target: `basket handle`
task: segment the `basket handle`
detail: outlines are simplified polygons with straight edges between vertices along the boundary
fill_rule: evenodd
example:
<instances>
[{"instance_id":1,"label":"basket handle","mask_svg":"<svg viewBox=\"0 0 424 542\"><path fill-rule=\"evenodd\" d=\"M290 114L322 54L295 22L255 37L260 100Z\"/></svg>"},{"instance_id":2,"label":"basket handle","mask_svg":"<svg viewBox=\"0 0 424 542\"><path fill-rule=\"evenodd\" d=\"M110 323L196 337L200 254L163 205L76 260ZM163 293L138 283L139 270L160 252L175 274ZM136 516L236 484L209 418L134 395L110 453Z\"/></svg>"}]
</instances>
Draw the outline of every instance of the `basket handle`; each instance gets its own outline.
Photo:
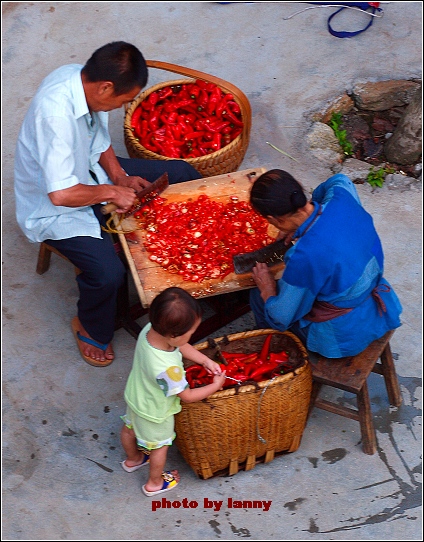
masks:
<instances>
[{"instance_id":1,"label":"basket handle","mask_svg":"<svg viewBox=\"0 0 424 542\"><path fill-rule=\"evenodd\" d=\"M247 98L243 92L231 83L218 77L196 70L182 66L160 61L152 60L145 60L148 67L160 69L168 71L190 77L203 80L207 82L211 82L223 88L237 97L247 114L243 124L243 136L244 140L247 140L249 136L251 127L251 107Z\"/></svg>"}]
</instances>

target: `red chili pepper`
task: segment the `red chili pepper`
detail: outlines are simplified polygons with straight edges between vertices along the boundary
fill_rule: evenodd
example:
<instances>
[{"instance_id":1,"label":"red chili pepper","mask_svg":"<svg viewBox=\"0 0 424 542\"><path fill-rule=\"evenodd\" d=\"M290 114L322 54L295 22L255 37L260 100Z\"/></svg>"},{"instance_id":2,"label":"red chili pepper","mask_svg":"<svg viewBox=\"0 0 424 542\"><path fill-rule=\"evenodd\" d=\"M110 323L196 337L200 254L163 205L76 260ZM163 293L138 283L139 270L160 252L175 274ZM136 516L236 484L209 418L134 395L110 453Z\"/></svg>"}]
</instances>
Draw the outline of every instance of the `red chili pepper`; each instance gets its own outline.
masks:
<instances>
[{"instance_id":1,"label":"red chili pepper","mask_svg":"<svg viewBox=\"0 0 424 542\"><path fill-rule=\"evenodd\" d=\"M182 136L182 128L179 123L171 126L172 133L175 140L181 140Z\"/></svg>"},{"instance_id":2,"label":"red chili pepper","mask_svg":"<svg viewBox=\"0 0 424 542\"><path fill-rule=\"evenodd\" d=\"M200 365L191 365L185 369L185 372L187 376L187 373L192 373L198 371L200 367Z\"/></svg>"},{"instance_id":3,"label":"red chili pepper","mask_svg":"<svg viewBox=\"0 0 424 542\"><path fill-rule=\"evenodd\" d=\"M202 119L197 119L193 124L194 129L198 131L203 131L208 130L208 127L210 123L210 121L209 119L201 118Z\"/></svg>"},{"instance_id":4,"label":"red chili pepper","mask_svg":"<svg viewBox=\"0 0 424 542\"><path fill-rule=\"evenodd\" d=\"M205 134L205 132L203 131L191 131L193 132L188 132L185 134L184 135L184 140L189 140L203 137Z\"/></svg>"},{"instance_id":5,"label":"red chili pepper","mask_svg":"<svg viewBox=\"0 0 424 542\"><path fill-rule=\"evenodd\" d=\"M162 145L162 152L165 156L173 158L181 158L181 152L178 147L177 147L173 145L169 142L167 141L163 141L161 147Z\"/></svg>"},{"instance_id":6,"label":"red chili pepper","mask_svg":"<svg viewBox=\"0 0 424 542\"><path fill-rule=\"evenodd\" d=\"M174 110L181 109L179 108L184 108L187 106L192 106L193 101L189 98L185 98L187 99L183 99L173 104L174 106Z\"/></svg>"},{"instance_id":7,"label":"red chili pepper","mask_svg":"<svg viewBox=\"0 0 424 542\"><path fill-rule=\"evenodd\" d=\"M230 100L227 104L230 109L230 111L236 115L241 115L241 111L240 107L234 100Z\"/></svg>"},{"instance_id":8,"label":"red chili pepper","mask_svg":"<svg viewBox=\"0 0 424 542\"><path fill-rule=\"evenodd\" d=\"M221 99L222 93L219 87L216 86L209 96L209 99L206 108L208 114L211 115L214 113L217 105Z\"/></svg>"},{"instance_id":9,"label":"red chili pepper","mask_svg":"<svg viewBox=\"0 0 424 542\"><path fill-rule=\"evenodd\" d=\"M159 150L156 144L152 139L152 134L151 134L144 137L140 140L141 143L144 147L152 152L158 153Z\"/></svg>"},{"instance_id":10,"label":"red chili pepper","mask_svg":"<svg viewBox=\"0 0 424 542\"><path fill-rule=\"evenodd\" d=\"M137 138L141 139L142 138L147 134L148 128L147 126L147 129L144 129L147 123L147 121L143 119L133 128L134 134Z\"/></svg>"},{"instance_id":11,"label":"red chili pepper","mask_svg":"<svg viewBox=\"0 0 424 542\"><path fill-rule=\"evenodd\" d=\"M271 375L272 371L276 368L276 364L266 364L259 367L254 371L252 373L250 376L251 379L256 381L260 381L266 379L266 375Z\"/></svg>"},{"instance_id":12,"label":"red chili pepper","mask_svg":"<svg viewBox=\"0 0 424 542\"><path fill-rule=\"evenodd\" d=\"M223 112L223 117L229 120L237 127L243 127L243 122L240 120L227 108L225 112L224 114Z\"/></svg>"},{"instance_id":13,"label":"red chili pepper","mask_svg":"<svg viewBox=\"0 0 424 542\"><path fill-rule=\"evenodd\" d=\"M185 115L185 120L186 124L188 124L192 125L197 119L197 117L195 113L189 113Z\"/></svg>"},{"instance_id":14,"label":"red chili pepper","mask_svg":"<svg viewBox=\"0 0 424 542\"><path fill-rule=\"evenodd\" d=\"M216 108L215 113L217 117L221 117L222 114L224 110L226 110L227 105L229 101L233 101L234 96L230 93L226 94L225 94L221 101L217 104Z\"/></svg>"},{"instance_id":15,"label":"red chili pepper","mask_svg":"<svg viewBox=\"0 0 424 542\"><path fill-rule=\"evenodd\" d=\"M198 107L198 111L203 111L206 107L209 98L208 94L205 89L199 89L199 94L197 100Z\"/></svg>"},{"instance_id":16,"label":"red chili pepper","mask_svg":"<svg viewBox=\"0 0 424 542\"><path fill-rule=\"evenodd\" d=\"M238 365L233 360L229 360L226 366L225 367L226 374L230 375L231 377L233 373L237 372L238 368Z\"/></svg>"},{"instance_id":17,"label":"red chili pepper","mask_svg":"<svg viewBox=\"0 0 424 542\"><path fill-rule=\"evenodd\" d=\"M195 84L192 84L189 88L189 93L191 98L194 99L198 98L201 88Z\"/></svg>"},{"instance_id":18,"label":"red chili pepper","mask_svg":"<svg viewBox=\"0 0 424 542\"><path fill-rule=\"evenodd\" d=\"M154 105L150 103L147 99L146 99L142 101L141 106L144 110L148 111L152 111L154 109Z\"/></svg>"},{"instance_id":19,"label":"red chili pepper","mask_svg":"<svg viewBox=\"0 0 424 542\"><path fill-rule=\"evenodd\" d=\"M140 106L136 108L131 117L131 124L132 128L136 128L138 126L139 122L142 113L142 109Z\"/></svg>"},{"instance_id":20,"label":"red chili pepper","mask_svg":"<svg viewBox=\"0 0 424 542\"><path fill-rule=\"evenodd\" d=\"M256 353L243 354L239 353L232 353L224 351L221 351L223 357L229 360L234 359L246 362L246 360L250 360L251 357L253 359L252 360L257 358L258 354Z\"/></svg>"},{"instance_id":21,"label":"red chili pepper","mask_svg":"<svg viewBox=\"0 0 424 542\"><path fill-rule=\"evenodd\" d=\"M202 366L196 364L188 367L185 371L186 380L191 388L198 387L201 385L204 385L204 381L209 375L206 369Z\"/></svg>"},{"instance_id":22,"label":"red chili pepper","mask_svg":"<svg viewBox=\"0 0 424 542\"><path fill-rule=\"evenodd\" d=\"M222 133L223 129L230 126L230 123L227 121L214 121L216 122L212 122L206 123L206 127L208 131L214 132L218 132Z\"/></svg>"},{"instance_id":23,"label":"red chili pepper","mask_svg":"<svg viewBox=\"0 0 424 542\"><path fill-rule=\"evenodd\" d=\"M268 334L263 344L261 351L259 355L259 358L262 363L266 363L266 362L269 358L268 359L270 345L272 338L273 334Z\"/></svg>"},{"instance_id":24,"label":"red chili pepper","mask_svg":"<svg viewBox=\"0 0 424 542\"><path fill-rule=\"evenodd\" d=\"M159 128L159 113L157 110L153 110L151 115L150 116L148 121L150 130L154 132L156 130Z\"/></svg>"},{"instance_id":25,"label":"red chili pepper","mask_svg":"<svg viewBox=\"0 0 424 542\"><path fill-rule=\"evenodd\" d=\"M201 156L202 156L199 150L195 148L192 148L189 153L184 156L184 158L197 158Z\"/></svg>"},{"instance_id":26,"label":"red chili pepper","mask_svg":"<svg viewBox=\"0 0 424 542\"><path fill-rule=\"evenodd\" d=\"M230 135L228 134L224 134L222 138L222 145L223 147L231 143L232 140Z\"/></svg>"},{"instance_id":27,"label":"red chili pepper","mask_svg":"<svg viewBox=\"0 0 424 542\"><path fill-rule=\"evenodd\" d=\"M216 151L220 150L222 145L222 136L218 131L216 134L215 132L212 142L212 148Z\"/></svg>"},{"instance_id":28,"label":"red chili pepper","mask_svg":"<svg viewBox=\"0 0 424 542\"><path fill-rule=\"evenodd\" d=\"M154 129L153 134L152 134L156 142L159 141L165 141L166 139L166 137L165 128L159 128L155 130Z\"/></svg>"},{"instance_id":29,"label":"red chili pepper","mask_svg":"<svg viewBox=\"0 0 424 542\"><path fill-rule=\"evenodd\" d=\"M152 92L147 99L148 102L151 106L155 106L159 100L159 94L156 92Z\"/></svg>"},{"instance_id":30,"label":"red chili pepper","mask_svg":"<svg viewBox=\"0 0 424 542\"><path fill-rule=\"evenodd\" d=\"M208 83L200 79L197 79L195 82L196 85L200 88L206 90L208 87Z\"/></svg>"},{"instance_id":31,"label":"red chili pepper","mask_svg":"<svg viewBox=\"0 0 424 542\"><path fill-rule=\"evenodd\" d=\"M281 351L283 352L275 353L271 353L269 356L270 361L277 364L286 362L289 360L289 356L286 351Z\"/></svg>"},{"instance_id":32,"label":"red chili pepper","mask_svg":"<svg viewBox=\"0 0 424 542\"><path fill-rule=\"evenodd\" d=\"M213 150L212 147L207 147L198 145L200 146L198 148L202 156L209 154L214 151Z\"/></svg>"},{"instance_id":33,"label":"red chili pepper","mask_svg":"<svg viewBox=\"0 0 424 542\"><path fill-rule=\"evenodd\" d=\"M149 128L148 126L148 122L146 119L142 119L139 125L139 128L141 136L143 136L147 134Z\"/></svg>"},{"instance_id":34,"label":"red chili pepper","mask_svg":"<svg viewBox=\"0 0 424 542\"><path fill-rule=\"evenodd\" d=\"M231 140L233 140L239 135L242 133L242 129L240 128L235 128L231 133Z\"/></svg>"},{"instance_id":35,"label":"red chili pepper","mask_svg":"<svg viewBox=\"0 0 424 542\"><path fill-rule=\"evenodd\" d=\"M178 113L175 111L172 112L171 111L167 118L167 123L170 124L176 124L178 121Z\"/></svg>"},{"instance_id":36,"label":"red chili pepper","mask_svg":"<svg viewBox=\"0 0 424 542\"><path fill-rule=\"evenodd\" d=\"M173 90L170 86L163 88L158 91L158 95L161 100L163 100L173 95Z\"/></svg>"},{"instance_id":37,"label":"red chili pepper","mask_svg":"<svg viewBox=\"0 0 424 542\"><path fill-rule=\"evenodd\" d=\"M225 135L231 136L230 135L234 128L235 127L230 124L228 124L228 125L222 128L221 132L224 136Z\"/></svg>"}]
</instances>

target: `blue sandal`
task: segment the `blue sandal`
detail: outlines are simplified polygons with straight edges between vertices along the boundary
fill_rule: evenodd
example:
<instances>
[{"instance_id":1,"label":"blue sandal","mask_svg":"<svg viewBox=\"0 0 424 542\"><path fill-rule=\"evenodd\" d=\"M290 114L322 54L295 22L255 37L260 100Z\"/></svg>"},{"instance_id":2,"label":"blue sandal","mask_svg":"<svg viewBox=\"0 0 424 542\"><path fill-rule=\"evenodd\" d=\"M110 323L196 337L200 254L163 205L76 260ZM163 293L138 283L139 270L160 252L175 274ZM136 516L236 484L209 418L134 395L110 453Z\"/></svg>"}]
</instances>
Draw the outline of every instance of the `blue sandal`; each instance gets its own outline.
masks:
<instances>
[{"instance_id":1,"label":"blue sandal","mask_svg":"<svg viewBox=\"0 0 424 542\"><path fill-rule=\"evenodd\" d=\"M108 343L104 344L98 342L88 337L82 336L78 330L77 332L77 336L80 341L84 342L93 346L103 351L104 351L108 348Z\"/></svg>"}]
</instances>

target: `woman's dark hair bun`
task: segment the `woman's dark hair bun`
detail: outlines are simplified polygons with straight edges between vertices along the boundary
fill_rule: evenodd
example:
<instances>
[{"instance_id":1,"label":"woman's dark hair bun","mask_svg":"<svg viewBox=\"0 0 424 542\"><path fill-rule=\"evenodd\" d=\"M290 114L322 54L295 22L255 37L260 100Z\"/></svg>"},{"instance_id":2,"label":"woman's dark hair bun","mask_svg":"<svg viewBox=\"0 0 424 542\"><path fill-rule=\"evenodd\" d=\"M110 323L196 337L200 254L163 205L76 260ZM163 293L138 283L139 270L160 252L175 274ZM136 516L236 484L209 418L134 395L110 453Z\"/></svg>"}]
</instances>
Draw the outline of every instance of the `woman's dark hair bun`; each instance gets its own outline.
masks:
<instances>
[{"instance_id":1,"label":"woman's dark hair bun","mask_svg":"<svg viewBox=\"0 0 424 542\"><path fill-rule=\"evenodd\" d=\"M295 212L300 208L306 206L307 200L302 185L289 173L283 170L273 169L262 174L253 184L250 193L250 202L253 208L260 214L265 217L269 216L278 217Z\"/></svg>"},{"instance_id":2,"label":"woman's dark hair bun","mask_svg":"<svg viewBox=\"0 0 424 542\"><path fill-rule=\"evenodd\" d=\"M296 210L304 206L307 202L305 194L302 191L294 190L290 196L290 200L292 205L293 205L294 210Z\"/></svg>"}]
</instances>

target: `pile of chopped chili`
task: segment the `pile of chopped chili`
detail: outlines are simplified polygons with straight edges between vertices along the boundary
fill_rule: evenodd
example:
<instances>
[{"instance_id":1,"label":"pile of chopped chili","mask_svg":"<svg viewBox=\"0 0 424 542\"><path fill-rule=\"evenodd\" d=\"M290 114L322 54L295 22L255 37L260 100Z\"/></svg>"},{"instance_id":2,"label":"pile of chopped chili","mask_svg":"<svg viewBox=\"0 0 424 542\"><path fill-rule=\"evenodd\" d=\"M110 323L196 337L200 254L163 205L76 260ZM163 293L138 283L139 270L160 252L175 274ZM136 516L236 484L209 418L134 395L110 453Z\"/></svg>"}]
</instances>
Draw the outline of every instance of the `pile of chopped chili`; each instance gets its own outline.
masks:
<instances>
[{"instance_id":1,"label":"pile of chopped chili","mask_svg":"<svg viewBox=\"0 0 424 542\"><path fill-rule=\"evenodd\" d=\"M134 111L131 118L131 126L135 136L144 148L164 156L183 159L200 157L217 151L229 144L242 132L243 124L240 107L234 99L233 93L224 93L217 85L197 79L192 83L170 86L151 92L139 105Z\"/></svg>"},{"instance_id":2,"label":"pile of chopped chili","mask_svg":"<svg viewBox=\"0 0 424 542\"><path fill-rule=\"evenodd\" d=\"M215 201L205 195L200 195L195 201L167 203L165 198L157 197L151 204L134 214L140 225L145 231L144 246L150 254L149 258L171 273L181 275L184 281L200 282L206 279L222 279L234 270L232 255L253 251L269 244L275 240L267 234L268 222L254 211L248 202L240 201L234 196L226 203Z\"/></svg>"}]
</instances>

